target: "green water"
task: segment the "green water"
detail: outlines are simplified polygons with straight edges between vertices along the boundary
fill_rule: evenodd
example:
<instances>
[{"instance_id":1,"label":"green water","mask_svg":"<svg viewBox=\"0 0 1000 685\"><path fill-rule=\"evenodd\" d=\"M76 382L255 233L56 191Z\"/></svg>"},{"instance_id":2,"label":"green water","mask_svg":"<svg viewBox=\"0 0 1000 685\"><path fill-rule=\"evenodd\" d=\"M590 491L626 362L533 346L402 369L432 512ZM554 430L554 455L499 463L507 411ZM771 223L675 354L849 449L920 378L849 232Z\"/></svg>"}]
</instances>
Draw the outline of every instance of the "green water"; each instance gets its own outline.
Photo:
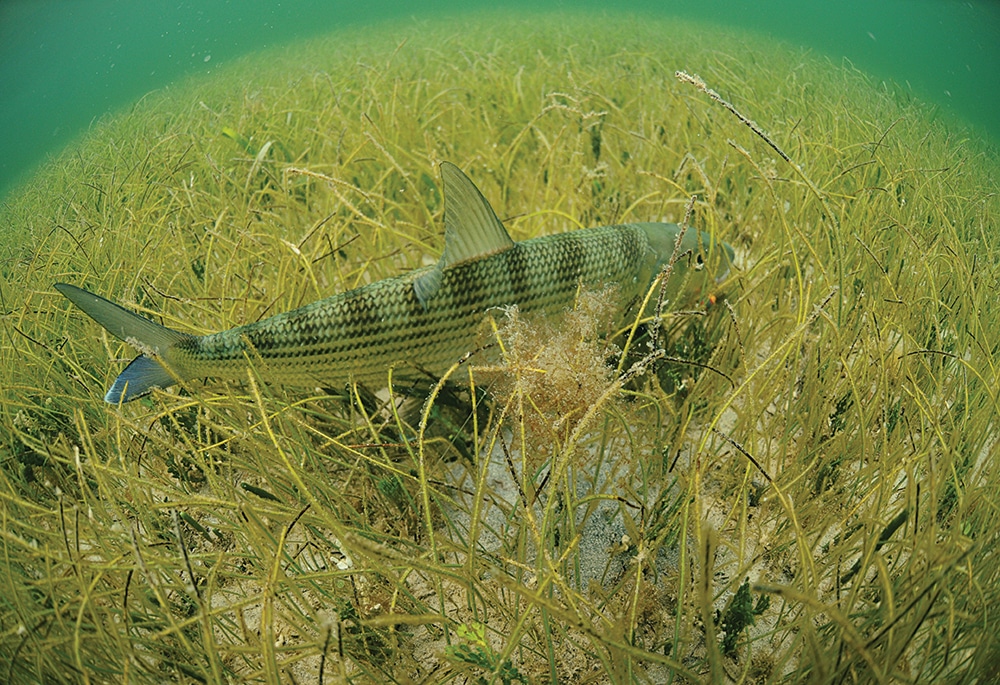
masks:
<instances>
[{"instance_id":1,"label":"green water","mask_svg":"<svg viewBox=\"0 0 1000 685\"><path fill-rule=\"evenodd\" d=\"M430 19L494 5L485 2L459 3L449 0L422 2L418 8L395 0L375 0L358 5L317 0L288 0L284 2L218 0L166 3L143 1L127 3L110 0L6 0L0 4L0 176L0 196L52 153L57 152L103 114L119 109L189 73L208 73L242 54L348 27L416 16ZM797 46L808 46L838 61L844 59L875 76L909 86L915 93L976 126L984 136L1000 141L1000 37L1000 2L931 0L893 0L874 3L857 0L836 3L779 1L750 3L737 0L681 0L673 2L573 2L574 7L681 17L763 33ZM566 2L504 3L506 7L564 8Z\"/></svg>"}]
</instances>

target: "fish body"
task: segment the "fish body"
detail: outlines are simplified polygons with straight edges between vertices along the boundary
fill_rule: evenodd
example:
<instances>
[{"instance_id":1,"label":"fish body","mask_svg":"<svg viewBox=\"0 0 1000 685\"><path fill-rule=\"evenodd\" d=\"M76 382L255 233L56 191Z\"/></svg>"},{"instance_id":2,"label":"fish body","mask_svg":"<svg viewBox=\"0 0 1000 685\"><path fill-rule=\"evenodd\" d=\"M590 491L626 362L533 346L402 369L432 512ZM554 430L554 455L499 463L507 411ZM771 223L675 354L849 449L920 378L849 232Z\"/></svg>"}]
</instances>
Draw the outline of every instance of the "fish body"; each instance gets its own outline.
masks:
<instances>
[{"instance_id":1,"label":"fish body","mask_svg":"<svg viewBox=\"0 0 1000 685\"><path fill-rule=\"evenodd\" d=\"M477 348L481 325L489 310L514 305L527 314L555 315L571 306L579 288L617 284L626 302L642 297L673 252L679 230L675 224L634 223L583 229L514 243L476 186L454 164L442 163L445 207L445 251L437 264L351 290L266 319L209 335L195 336L168 329L85 290L63 283L54 287L115 336L134 345L142 353L120 374L104 398L114 405L188 379L204 377L241 378L253 363L266 378L290 384L385 383L390 366L396 377L440 376L454 363ZM723 251L719 272L728 270L732 249L693 229L686 232L679 249L697 253L699 260ZM673 280L679 281L679 272L688 267L683 260L677 263Z\"/></svg>"}]
</instances>

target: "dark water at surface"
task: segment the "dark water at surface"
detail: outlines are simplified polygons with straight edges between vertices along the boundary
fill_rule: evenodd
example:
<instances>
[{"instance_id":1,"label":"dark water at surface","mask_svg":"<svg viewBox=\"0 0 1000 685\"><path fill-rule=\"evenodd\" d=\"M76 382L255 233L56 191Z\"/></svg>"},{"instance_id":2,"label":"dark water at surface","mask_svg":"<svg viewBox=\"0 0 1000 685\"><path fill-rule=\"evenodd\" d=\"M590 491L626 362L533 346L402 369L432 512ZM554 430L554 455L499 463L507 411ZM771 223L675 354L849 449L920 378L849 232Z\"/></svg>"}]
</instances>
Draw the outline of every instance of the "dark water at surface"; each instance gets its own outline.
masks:
<instances>
[{"instance_id":1,"label":"dark water at surface","mask_svg":"<svg viewBox=\"0 0 1000 685\"><path fill-rule=\"evenodd\" d=\"M34 167L86 129L93 120L189 73L208 73L242 54L343 28L418 15L425 19L496 5L481 2L425 1L416 5L389 0L350 3L325 0L200 0L196 2L94 0L0 0L0 196ZM521 3L522 8L626 10L747 29L815 50L838 60L844 58L877 77L909 85L918 96L942 105L999 142L1000 136L1000 2L943 0L844 0L840 2L773 0L679 0L655 2Z\"/></svg>"}]
</instances>

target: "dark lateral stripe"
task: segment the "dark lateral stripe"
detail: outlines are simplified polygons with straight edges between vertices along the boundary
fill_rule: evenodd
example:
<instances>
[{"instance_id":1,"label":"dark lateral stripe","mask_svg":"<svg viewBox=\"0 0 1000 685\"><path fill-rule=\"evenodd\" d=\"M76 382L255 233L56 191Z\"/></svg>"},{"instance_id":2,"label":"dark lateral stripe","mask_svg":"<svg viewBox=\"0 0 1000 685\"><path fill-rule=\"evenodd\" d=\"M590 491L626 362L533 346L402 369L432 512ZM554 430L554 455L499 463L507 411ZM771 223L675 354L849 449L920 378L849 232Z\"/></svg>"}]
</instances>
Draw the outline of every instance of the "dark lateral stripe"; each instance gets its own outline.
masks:
<instances>
[{"instance_id":1,"label":"dark lateral stripe","mask_svg":"<svg viewBox=\"0 0 1000 685\"><path fill-rule=\"evenodd\" d=\"M529 254L521 245L504 253L504 267L509 279L509 295L512 300L519 302L529 297L532 285L530 275Z\"/></svg>"},{"instance_id":2,"label":"dark lateral stripe","mask_svg":"<svg viewBox=\"0 0 1000 685\"><path fill-rule=\"evenodd\" d=\"M563 248L560 252L556 267L555 282L564 286L572 285L575 289L576 284L579 279L585 259L584 247L578 235L574 234L564 234L565 238L561 242Z\"/></svg>"}]
</instances>

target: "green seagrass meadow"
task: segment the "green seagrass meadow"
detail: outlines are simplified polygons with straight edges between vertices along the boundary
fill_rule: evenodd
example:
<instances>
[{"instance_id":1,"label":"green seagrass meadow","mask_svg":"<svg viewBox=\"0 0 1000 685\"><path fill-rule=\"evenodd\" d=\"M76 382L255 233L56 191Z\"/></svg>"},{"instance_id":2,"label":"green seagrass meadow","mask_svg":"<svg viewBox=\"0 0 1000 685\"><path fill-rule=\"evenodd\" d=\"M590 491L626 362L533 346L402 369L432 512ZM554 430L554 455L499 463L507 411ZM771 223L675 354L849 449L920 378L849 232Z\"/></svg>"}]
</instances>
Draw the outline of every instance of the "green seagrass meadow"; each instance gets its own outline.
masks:
<instances>
[{"instance_id":1,"label":"green seagrass meadow","mask_svg":"<svg viewBox=\"0 0 1000 685\"><path fill-rule=\"evenodd\" d=\"M974 133L891 85L778 43L687 24L619 15L495 15L367 28L256 55L149 96L101 122L2 203L0 223L0 681L15 683L387 683L985 683L1000 677L1000 447L1000 285L998 156ZM331 388L267 385L252 370L241 382L196 381L118 408L100 399L132 353L53 290L55 281L77 284L176 329L200 335L245 323L436 261L443 246L439 163L447 159L467 171L516 240L589 226L636 221L686 221L735 247L736 264L724 282L663 307L662 321L632 321L614 331L615 291L581 292L574 309L558 320L531 320L512 310L491 312L483 333L492 356L472 357L440 381Z\"/></svg>"}]
</instances>

